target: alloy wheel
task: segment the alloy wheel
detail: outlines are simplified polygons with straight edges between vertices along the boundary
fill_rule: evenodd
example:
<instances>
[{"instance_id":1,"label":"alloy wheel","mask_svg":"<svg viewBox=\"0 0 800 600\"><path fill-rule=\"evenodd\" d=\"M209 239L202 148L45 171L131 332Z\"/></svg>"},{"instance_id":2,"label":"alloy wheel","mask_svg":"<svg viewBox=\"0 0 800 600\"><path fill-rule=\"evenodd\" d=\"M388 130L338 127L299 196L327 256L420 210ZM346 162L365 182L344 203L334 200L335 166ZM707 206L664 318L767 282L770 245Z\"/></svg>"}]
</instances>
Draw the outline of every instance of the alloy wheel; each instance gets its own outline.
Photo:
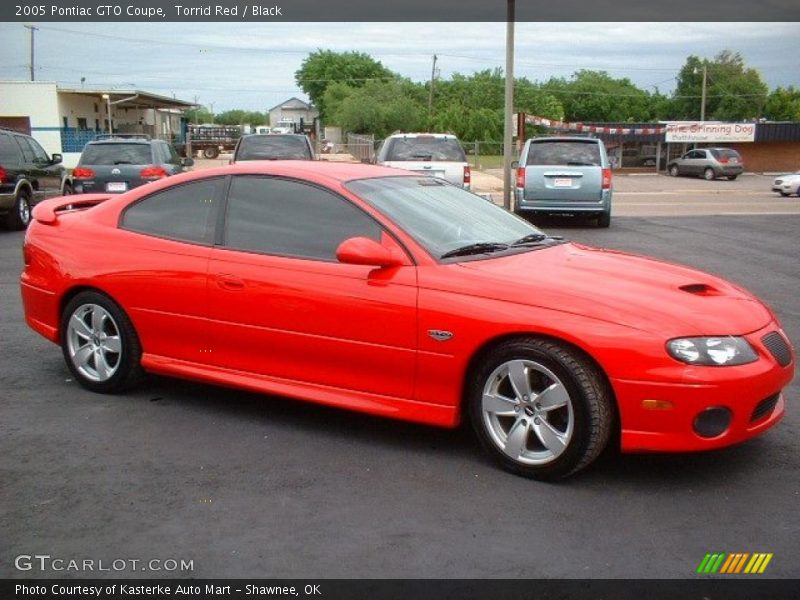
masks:
<instances>
[{"instance_id":1,"label":"alloy wheel","mask_svg":"<svg viewBox=\"0 0 800 600\"><path fill-rule=\"evenodd\" d=\"M118 369L122 355L122 345L118 326L111 314L104 308L96 304L85 304L78 307L69 318L66 335L68 355L74 367L89 380L96 382L108 381Z\"/></svg>"}]
</instances>

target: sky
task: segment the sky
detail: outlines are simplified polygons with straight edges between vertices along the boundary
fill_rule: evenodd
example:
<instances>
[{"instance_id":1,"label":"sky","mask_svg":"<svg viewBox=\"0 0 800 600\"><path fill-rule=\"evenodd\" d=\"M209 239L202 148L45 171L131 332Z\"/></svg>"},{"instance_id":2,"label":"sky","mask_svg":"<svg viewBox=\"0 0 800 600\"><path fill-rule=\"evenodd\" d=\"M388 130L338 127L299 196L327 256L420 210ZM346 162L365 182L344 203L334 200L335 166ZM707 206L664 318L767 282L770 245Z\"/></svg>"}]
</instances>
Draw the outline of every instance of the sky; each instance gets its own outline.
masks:
<instances>
[{"instance_id":1,"label":"sky","mask_svg":"<svg viewBox=\"0 0 800 600\"><path fill-rule=\"evenodd\" d=\"M340 51L355 50L368 53L395 72L419 82L429 80L433 53L438 55L439 78L503 66L505 53L505 23L41 23L35 37L36 80L61 82L65 87L80 87L83 76L85 88L133 88L197 102L217 113L234 108L264 111L293 96L307 99L294 81L294 73L308 54L319 48ZM515 74L536 81L568 76L582 68L608 71L613 77L627 77L641 88L671 93L678 71L690 54L711 58L725 48L740 52L748 66L758 69L770 88L800 84L798 23L516 23ZM29 33L20 23L0 23L0 80L27 80L29 76Z\"/></svg>"}]
</instances>

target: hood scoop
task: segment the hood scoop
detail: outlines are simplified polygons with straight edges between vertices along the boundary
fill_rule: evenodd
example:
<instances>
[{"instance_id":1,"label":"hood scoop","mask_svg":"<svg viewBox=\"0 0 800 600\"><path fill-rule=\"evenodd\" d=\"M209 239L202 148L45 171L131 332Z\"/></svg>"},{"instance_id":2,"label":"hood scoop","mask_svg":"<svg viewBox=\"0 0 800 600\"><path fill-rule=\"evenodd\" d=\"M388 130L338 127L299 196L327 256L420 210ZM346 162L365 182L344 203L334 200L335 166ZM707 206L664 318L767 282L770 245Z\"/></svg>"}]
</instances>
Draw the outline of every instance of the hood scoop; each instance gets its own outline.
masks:
<instances>
[{"instance_id":1,"label":"hood scoop","mask_svg":"<svg viewBox=\"0 0 800 600\"><path fill-rule=\"evenodd\" d=\"M699 296L717 296L722 295L720 291L711 285L704 283L693 283L679 286L679 289L688 293Z\"/></svg>"}]
</instances>

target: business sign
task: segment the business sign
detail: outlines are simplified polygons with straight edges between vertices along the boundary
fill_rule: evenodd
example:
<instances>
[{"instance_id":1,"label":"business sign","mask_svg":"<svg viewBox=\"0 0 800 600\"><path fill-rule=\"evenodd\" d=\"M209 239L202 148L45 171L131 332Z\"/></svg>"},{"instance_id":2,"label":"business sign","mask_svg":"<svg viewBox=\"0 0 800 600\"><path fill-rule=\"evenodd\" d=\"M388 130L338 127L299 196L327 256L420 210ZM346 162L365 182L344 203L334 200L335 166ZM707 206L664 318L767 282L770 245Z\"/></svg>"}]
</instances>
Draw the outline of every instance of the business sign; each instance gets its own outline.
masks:
<instances>
[{"instance_id":1,"label":"business sign","mask_svg":"<svg viewBox=\"0 0 800 600\"><path fill-rule=\"evenodd\" d=\"M691 143L728 142L754 142L755 137L756 123L691 122L678 122L666 124L665 142Z\"/></svg>"}]
</instances>

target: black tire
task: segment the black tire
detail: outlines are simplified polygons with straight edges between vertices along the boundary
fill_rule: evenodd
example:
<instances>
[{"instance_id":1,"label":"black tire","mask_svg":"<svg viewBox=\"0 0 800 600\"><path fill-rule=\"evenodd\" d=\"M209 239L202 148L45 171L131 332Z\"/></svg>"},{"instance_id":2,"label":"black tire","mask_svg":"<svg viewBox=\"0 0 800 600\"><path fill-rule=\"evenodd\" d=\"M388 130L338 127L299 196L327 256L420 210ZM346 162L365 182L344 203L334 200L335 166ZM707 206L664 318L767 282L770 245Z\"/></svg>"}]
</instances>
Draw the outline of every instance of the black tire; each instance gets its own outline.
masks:
<instances>
[{"instance_id":1,"label":"black tire","mask_svg":"<svg viewBox=\"0 0 800 600\"><path fill-rule=\"evenodd\" d=\"M737 179L738 175L730 175L726 177L729 181L733 181Z\"/></svg>"},{"instance_id":2,"label":"black tire","mask_svg":"<svg viewBox=\"0 0 800 600\"><path fill-rule=\"evenodd\" d=\"M489 351L469 375L465 398L472 425L482 446L503 468L520 475L541 480L555 480L564 478L586 467L598 457L606 446L611 435L614 414L612 394L603 375L593 363L578 352L555 341L531 337L504 342ZM571 411L565 422L572 423L571 433L561 451L539 464L529 464L536 450L529 447L543 439L539 434L531 432L535 421L542 430L542 421L550 421L549 413L533 413L532 403L543 395L541 389L536 395L531 394L529 404L515 407L511 415L496 416L494 420L499 425L501 418L514 421L507 433L519 426L528 428L518 458L511 458L496 439L497 431L489 411L484 411L484 390L494 385L505 385L500 374L506 365L523 361L540 366L554 375L568 395L568 401ZM533 387L534 377L545 377L531 366L526 377ZM541 441L544 454L550 453ZM510 444L510 434L506 440L506 449ZM557 410L568 410L566 406Z\"/></svg>"},{"instance_id":3,"label":"black tire","mask_svg":"<svg viewBox=\"0 0 800 600\"><path fill-rule=\"evenodd\" d=\"M715 172L712 167L707 167L703 172L703 178L708 181L712 181L716 179L718 177L717 176Z\"/></svg>"},{"instance_id":4,"label":"black tire","mask_svg":"<svg viewBox=\"0 0 800 600\"><path fill-rule=\"evenodd\" d=\"M65 182L62 189L62 196L65 196L74 194L74 191L73 187L70 182Z\"/></svg>"},{"instance_id":5,"label":"black tire","mask_svg":"<svg viewBox=\"0 0 800 600\"><path fill-rule=\"evenodd\" d=\"M9 230L19 231L26 229L30 222L31 218L31 205L29 192L25 189L20 189L13 206L8 213L6 217L6 225Z\"/></svg>"},{"instance_id":6,"label":"black tire","mask_svg":"<svg viewBox=\"0 0 800 600\"><path fill-rule=\"evenodd\" d=\"M611 214L610 209L609 211L605 211L600 214L597 219L597 224L599 228L609 228L611 223Z\"/></svg>"},{"instance_id":7,"label":"black tire","mask_svg":"<svg viewBox=\"0 0 800 600\"><path fill-rule=\"evenodd\" d=\"M219 155L219 149L216 147L210 146L204 148L202 152L204 158L209 159L216 159Z\"/></svg>"},{"instance_id":8,"label":"black tire","mask_svg":"<svg viewBox=\"0 0 800 600\"><path fill-rule=\"evenodd\" d=\"M669 175L673 177L677 177L679 174L679 169L677 165L670 165L668 169Z\"/></svg>"},{"instance_id":9,"label":"black tire","mask_svg":"<svg viewBox=\"0 0 800 600\"><path fill-rule=\"evenodd\" d=\"M142 350L138 336L129 318L117 304L106 295L93 291L86 291L78 294L67 303L61 315L61 329L60 334L62 351L66 364L77 381L85 388L98 393L117 393L132 387L141 381L144 374L140 363ZM94 380L75 365L70 349L70 319L81 314L88 306L100 306L111 318L111 323L106 318L105 325L106 332L116 330L118 334L120 351L114 364L115 372L105 380ZM92 342L87 340L87 346Z\"/></svg>"},{"instance_id":10,"label":"black tire","mask_svg":"<svg viewBox=\"0 0 800 600\"><path fill-rule=\"evenodd\" d=\"M782 197L789 197L791 193L780 190L780 193ZM798 196L800 196L800 190L798 193Z\"/></svg>"}]
</instances>

